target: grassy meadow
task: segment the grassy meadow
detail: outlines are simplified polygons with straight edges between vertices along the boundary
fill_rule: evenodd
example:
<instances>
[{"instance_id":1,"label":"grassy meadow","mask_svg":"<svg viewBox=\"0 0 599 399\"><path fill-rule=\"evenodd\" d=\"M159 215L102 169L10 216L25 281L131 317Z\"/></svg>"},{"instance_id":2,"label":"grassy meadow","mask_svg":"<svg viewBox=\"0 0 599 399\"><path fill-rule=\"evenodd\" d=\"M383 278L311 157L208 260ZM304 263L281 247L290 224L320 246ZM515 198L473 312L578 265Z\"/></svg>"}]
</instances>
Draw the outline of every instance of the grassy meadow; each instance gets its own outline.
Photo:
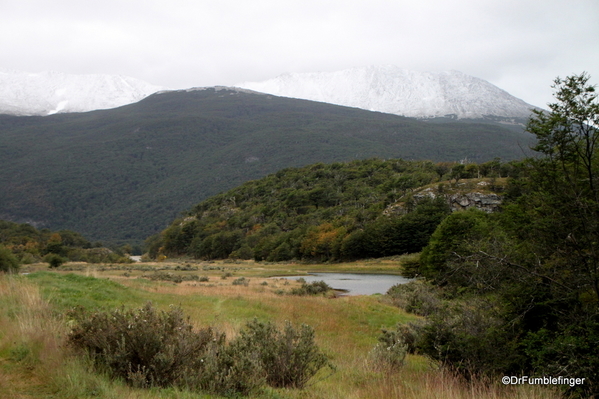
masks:
<instances>
[{"instance_id":1,"label":"grassy meadow","mask_svg":"<svg viewBox=\"0 0 599 399\"><path fill-rule=\"evenodd\" d=\"M294 324L307 323L315 329L317 343L337 368L332 374L329 369L316 375L303 390L265 388L252 397L259 398L337 398L341 399L364 398L494 398L558 398L558 393L536 386L503 386L500 381L476 381L466 384L421 356L408 355L402 369L394 371L373 367L368 354L376 344L382 328L389 328L413 320L417 317L390 305L384 295L358 296L301 297L284 294L300 284L277 277L316 271L398 273L401 257L355 263L325 264L295 264L283 263L167 261L156 263L138 263L127 265L90 265L83 263L69 263L51 272L44 263L24 266L21 275L0 275L0 398L182 398L208 398L213 396L172 389L135 389L94 371L89 361L73 355L65 342L71 323L66 314L72 307L80 305L90 309L105 309L141 307L150 300L158 309L167 309L171 306L181 307L195 327L212 326L232 338L248 320L256 318L281 324L288 320Z\"/></svg>"}]
</instances>

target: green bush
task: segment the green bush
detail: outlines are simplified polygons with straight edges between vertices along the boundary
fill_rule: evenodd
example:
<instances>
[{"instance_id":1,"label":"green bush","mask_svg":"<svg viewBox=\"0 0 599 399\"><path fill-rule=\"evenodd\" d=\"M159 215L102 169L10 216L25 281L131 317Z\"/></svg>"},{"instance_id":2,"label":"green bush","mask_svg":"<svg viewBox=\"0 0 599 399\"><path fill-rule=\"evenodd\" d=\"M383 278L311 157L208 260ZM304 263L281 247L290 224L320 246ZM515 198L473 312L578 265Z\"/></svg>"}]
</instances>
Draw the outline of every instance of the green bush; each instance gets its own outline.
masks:
<instances>
[{"instance_id":1,"label":"green bush","mask_svg":"<svg viewBox=\"0 0 599 399\"><path fill-rule=\"evenodd\" d=\"M402 367L407 353L408 353L408 344L406 341L406 336L405 332L399 325L397 330L389 330L383 329L382 334L378 339L378 343L372 350L369 355L371 364L378 369L394 371Z\"/></svg>"},{"instance_id":2,"label":"green bush","mask_svg":"<svg viewBox=\"0 0 599 399\"><path fill-rule=\"evenodd\" d=\"M397 284L391 287L386 293L394 305L401 308L407 312L423 316L431 315L439 311L444 306L439 288L423 280L416 280L405 284Z\"/></svg>"},{"instance_id":3,"label":"green bush","mask_svg":"<svg viewBox=\"0 0 599 399\"><path fill-rule=\"evenodd\" d=\"M0 244L0 272L11 272L19 270L19 263L17 259L10 250Z\"/></svg>"},{"instance_id":4,"label":"green bush","mask_svg":"<svg viewBox=\"0 0 599 399\"><path fill-rule=\"evenodd\" d=\"M301 287L292 289L290 293L292 295L304 296L325 294L333 289L323 281L315 281L311 283L307 283L302 279L297 280L303 283Z\"/></svg>"},{"instance_id":5,"label":"green bush","mask_svg":"<svg viewBox=\"0 0 599 399\"><path fill-rule=\"evenodd\" d=\"M167 312L159 312L149 303L142 308L135 310L120 309L110 312L98 312L89 314L85 312L72 313L78 323L68 336L69 343L76 348L84 350L91 355L96 365L103 369L107 369L114 377L121 378L132 385L142 387L175 385L188 374L202 368L202 360L212 342L218 341L219 336L210 329L194 331L191 324L184 318L181 310L174 308Z\"/></svg>"},{"instance_id":6,"label":"green bush","mask_svg":"<svg viewBox=\"0 0 599 399\"><path fill-rule=\"evenodd\" d=\"M401 276L408 278L414 278L418 277L421 273L420 268L420 253L415 253L402 256L400 260L401 262Z\"/></svg>"},{"instance_id":7,"label":"green bush","mask_svg":"<svg viewBox=\"0 0 599 399\"><path fill-rule=\"evenodd\" d=\"M232 285L239 285L248 286L250 280L245 278L246 277L240 277L236 279L232 282Z\"/></svg>"},{"instance_id":8,"label":"green bush","mask_svg":"<svg viewBox=\"0 0 599 399\"><path fill-rule=\"evenodd\" d=\"M270 386L277 387L303 388L310 378L325 366L333 368L326 355L321 352L314 341L314 331L310 326L302 324L299 330L295 329L290 322L286 322L284 329L280 331L271 322L260 322L255 319L244 327L240 335L231 345L234 352L243 356L255 357L259 360L266 375L266 381Z\"/></svg>"},{"instance_id":9,"label":"green bush","mask_svg":"<svg viewBox=\"0 0 599 399\"><path fill-rule=\"evenodd\" d=\"M246 395L266 384L276 387L302 388L321 368L330 364L327 358L314 343L314 333L311 327L303 324L298 332L289 322L281 333L272 323L250 322L233 342L227 346L224 334L220 334L209 328L194 330L188 319L184 318L181 309L171 308L168 312L155 310L150 302L142 308L135 310L120 309L110 312L98 312L90 313L79 307L70 313L76 324L68 337L69 345L89 355L98 369L137 387L160 387L173 386L200 391L205 391L227 396Z\"/></svg>"},{"instance_id":10,"label":"green bush","mask_svg":"<svg viewBox=\"0 0 599 399\"><path fill-rule=\"evenodd\" d=\"M454 302L451 307L446 307L427 317L427 321L421 325L415 326L415 350L439 362L446 367L468 378L485 375L489 376L501 374L508 375L514 375L520 371L525 362L514 338L514 331L502 319L493 303L471 297L466 303Z\"/></svg>"},{"instance_id":11,"label":"green bush","mask_svg":"<svg viewBox=\"0 0 599 399\"><path fill-rule=\"evenodd\" d=\"M56 268L60 266L66 262L68 260L57 254L53 253L49 253L44 257L44 261L48 263L50 268Z\"/></svg>"}]
</instances>

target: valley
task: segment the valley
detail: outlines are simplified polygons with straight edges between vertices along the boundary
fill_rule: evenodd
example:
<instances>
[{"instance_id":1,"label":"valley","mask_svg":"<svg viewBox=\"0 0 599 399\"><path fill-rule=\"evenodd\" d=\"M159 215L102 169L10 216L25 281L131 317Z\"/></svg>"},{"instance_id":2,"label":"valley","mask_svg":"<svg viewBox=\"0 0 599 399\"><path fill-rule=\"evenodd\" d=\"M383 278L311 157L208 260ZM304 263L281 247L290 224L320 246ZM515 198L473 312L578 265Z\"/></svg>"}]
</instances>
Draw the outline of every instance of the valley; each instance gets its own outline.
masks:
<instances>
[{"instance_id":1,"label":"valley","mask_svg":"<svg viewBox=\"0 0 599 399\"><path fill-rule=\"evenodd\" d=\"M322 370L303 390L266 388L252 393L249 398L417 398L468 398L472 399L499 398L559 398L550 390L533 386L505 387L498 381L482 381L472 386L432 366L428 360L418 355L408 355L402 368L390 373L371 364L371 353L383 328L393 328L396 324L416 321L418 317L399 310L383 296L362 296L335 298L320 296L292 296L278 291L288 292L299 283L269 278L268 276L320 270L397 272L401 259L382 259L370 261L332 265L309 265L242 262L202 262L183 260L127 265L107 265L67 264L60 271L48 271L47 266L35 264L24 269L28 274L24 276L0 276L0 320L4 329L0 339L0 397L44 398L50 395L62 397L176 398L194 398L222 397L169 388L138 389L110 379L105 375L93 373L84 359L72 356L64 345L64 338L73 322L59 316L75 306L108 310L125 306L129 308L141 307L149 300L159 309L168 310L179 306L197 328L209 326L226 333L229 339L233 339L245 322L254 319L271 320L281 326L287 319L295 325L306 323L314 328L318 345L331 360L335 367L334 371ZM182 275L194 274L209 277L207 282L194 281L178 283L142 278L143 274L149 275L159 271ZM249 285L233 284L241 277L249 279Z\"/></svg>"},{"instance_id":2,"label":"valley","mask_svg":"<svg viewBox=\"0 0 599 399\"><path fill-rule=\"evenodd\" d=\"M226 88L208 88L155 94L137 103L110 110L36 117L0 116L0 183L4 189L0 193L0 219L29 223L41 228L74 230L84 234L89 240L117 244L131 243L138 244L147 237L164 229L172 219L203 199L288 167L299 167L316 163L346 162L368 158L417 160L486 162L498 157L505 161L521 158L534 139L530 134L492 124L472 122L429 123L398 116L308 101L273 96Z\"/></svg>"},{"instance_id":3,"label":"valley","mask_svg":"<svg viewBox=\"0 0 599 399\"><path fill-rule=\"evenodd\" d=\"M454 121L430 123L397 116L219 87L160 93L116 110L44 117L0 116L1 193L0 245L0 395L19 398L67 397L180 398L231 397L272 398L582 398L598 396L599 204L597 193L598 99L586 73L554 80L556 102L549 112L534 110L524 132L487 123ZM408 279L374 295L341 295L323 281L289 280L282 278L318 272L399 275ZM520 376L559 376L560 384L518 383ZM145 240L141 262L132 262L132 244L143 232ZM525 141L535 156L515 155ZM86 237L114 240L109 247ZM63 228L80 225L84 234Z\"/></svg>"}]
</instances>

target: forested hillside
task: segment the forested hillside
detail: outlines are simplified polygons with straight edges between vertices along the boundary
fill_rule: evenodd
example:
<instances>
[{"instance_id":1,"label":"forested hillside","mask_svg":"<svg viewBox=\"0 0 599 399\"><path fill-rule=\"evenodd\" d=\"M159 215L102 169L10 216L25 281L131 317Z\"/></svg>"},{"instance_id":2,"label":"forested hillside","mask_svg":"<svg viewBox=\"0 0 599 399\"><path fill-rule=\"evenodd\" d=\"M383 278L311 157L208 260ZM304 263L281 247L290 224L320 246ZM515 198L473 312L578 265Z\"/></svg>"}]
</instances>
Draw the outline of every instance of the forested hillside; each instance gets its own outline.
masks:
<instances>
[{"instance_id":1,"label":"forested hillside","mask_svg":"<svg viewBox=\"0 0 599 399\"><path fill-rule=\"evenodd\" d=\"M520 158L529 146L532 135L495 125L478 123L428 123L397 116L320 103L273 96L226 88L205 89L155 94L138 103L111 110L37 117L0 116L0 218L56 230L68 229L80 232L91 239L106 242L135 242L160 231L181 212L206 198L287 167L298 167L320 162L328 163L375 157L444 161L468 160L481 163L497 157L507 160Z\"/></svg>"},{"instance_id":2,"label":"forested hillside","mask_svg":"<svg viewBox=\"0 0 599 399\"><path fill-rule=\"evenodd\" d=\"M80 234L69 230L51 231L47 229L39 230L29 224L21 224L0 220L0 271L17 270L20 264L29 264L42 261L48 262L53 266L57 266L67 261L81 261L93 263L108 262L130 262L129 258L124 255L123 250L131 251L130 247L122 248L115 252L96 243L92 244Z\"/></svg>"},{"instance_id":3,"label":"forested hillside","mask_svg":"<svg viewBox=\"0 0 599 399\"><path fill-rule=\"evenodd\" d=\"M551 376L563 382L553 382L575 398L599 397L599 132L599 100L587 74L555 80L556 100L549 113L536 112L526 128L540 139L534 148L538 156L524 161L518 177L512 179L500 213L486 213L474 210L453 213L442 221L421 253L418 268L411 268L411 272L425 277L429 284L422 281L403 287L396 286L392 294L402 307L425 316L427 320L397 332L402 338L409 340L412 351L423 353L465 376Z\"/></svg>"},{"instance_id":4,"label":"forested hillside","mask_svg":"<svg viewBox=\"0 0 599 399\"><path fill-rule=\"evenodd\" d=\"M292 260L331 261L384 256L417 252L424 246L440 221L451 212L446 198L441 194L435 199L426 197L415 202L411 195L415 189L437 182L440 190L457 187L460 179L482 176L496 176L516 171L513 164L502 165L496 160L480 165L475 164L465 165L416 161L371 159L367 160L324 164L320 163L300 168L287 168L259 180L248 182L237 188L210 198L193 207L186 217L176 220L162 234L148 239L151 257L187 255L202 259L235 258L275 261ZM406 213L384 214L386 206L402 203Z\"/></svg>"}]
</instances>

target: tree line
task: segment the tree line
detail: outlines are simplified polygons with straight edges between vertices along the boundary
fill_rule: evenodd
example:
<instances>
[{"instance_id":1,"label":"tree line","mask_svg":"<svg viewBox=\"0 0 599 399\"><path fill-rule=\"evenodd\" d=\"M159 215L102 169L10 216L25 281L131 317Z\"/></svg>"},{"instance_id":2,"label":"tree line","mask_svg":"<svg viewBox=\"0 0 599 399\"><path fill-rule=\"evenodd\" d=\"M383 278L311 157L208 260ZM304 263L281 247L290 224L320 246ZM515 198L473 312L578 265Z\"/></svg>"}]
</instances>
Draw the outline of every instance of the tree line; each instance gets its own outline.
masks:
<instances>
[{"instance_id":1,"label":"tree line","mask_svg":"<svg viewBox=\"0 0 599 399\"><path fill-rule=\"evenodd\" d=\"M287 168L259 180L248 182L239 187L201 202L159 234L146 240L150 258L189 256L200 259L254 259L258 261L284 261L295 260L323 262L379 257L418 252L424 247L438 224L451 212L447 200L443 196L413 200L413 193L425 185L456 186L462 179L477 178L495 178L517 174L520 167L518 162L502 163L498 158L482 164L454 162L409 161L400 159L370 159L328 164L320 163L301 168ZM401 214L384 214L388 205L401 203L405 212Z\"/></svg>"},{"instance_id":2,"label":"tree line","mask_svg":"<svg viewBox=\"0 0 599 399\"><path fill-rule=\"evenodd\" d=\"M548 111L536 111L526 128L539 139L534 149L538 156L524 161L520 176L511 179L501 212L490 214L474 210L452 213L439 224L417 261L411 262L406 271L410 276L422 276L425 280L405 287L395 287L391 293L403 307L427 316L427 321L401 331L413 351L428 355L469 378L482 375L548 376L586 379L584 384L562 386L568 394L577 397L599 397L599 150L599 102L593 85L589 84L589 75L583 74L555 80L555 101Z\"/></svg>"}]
</instances>

